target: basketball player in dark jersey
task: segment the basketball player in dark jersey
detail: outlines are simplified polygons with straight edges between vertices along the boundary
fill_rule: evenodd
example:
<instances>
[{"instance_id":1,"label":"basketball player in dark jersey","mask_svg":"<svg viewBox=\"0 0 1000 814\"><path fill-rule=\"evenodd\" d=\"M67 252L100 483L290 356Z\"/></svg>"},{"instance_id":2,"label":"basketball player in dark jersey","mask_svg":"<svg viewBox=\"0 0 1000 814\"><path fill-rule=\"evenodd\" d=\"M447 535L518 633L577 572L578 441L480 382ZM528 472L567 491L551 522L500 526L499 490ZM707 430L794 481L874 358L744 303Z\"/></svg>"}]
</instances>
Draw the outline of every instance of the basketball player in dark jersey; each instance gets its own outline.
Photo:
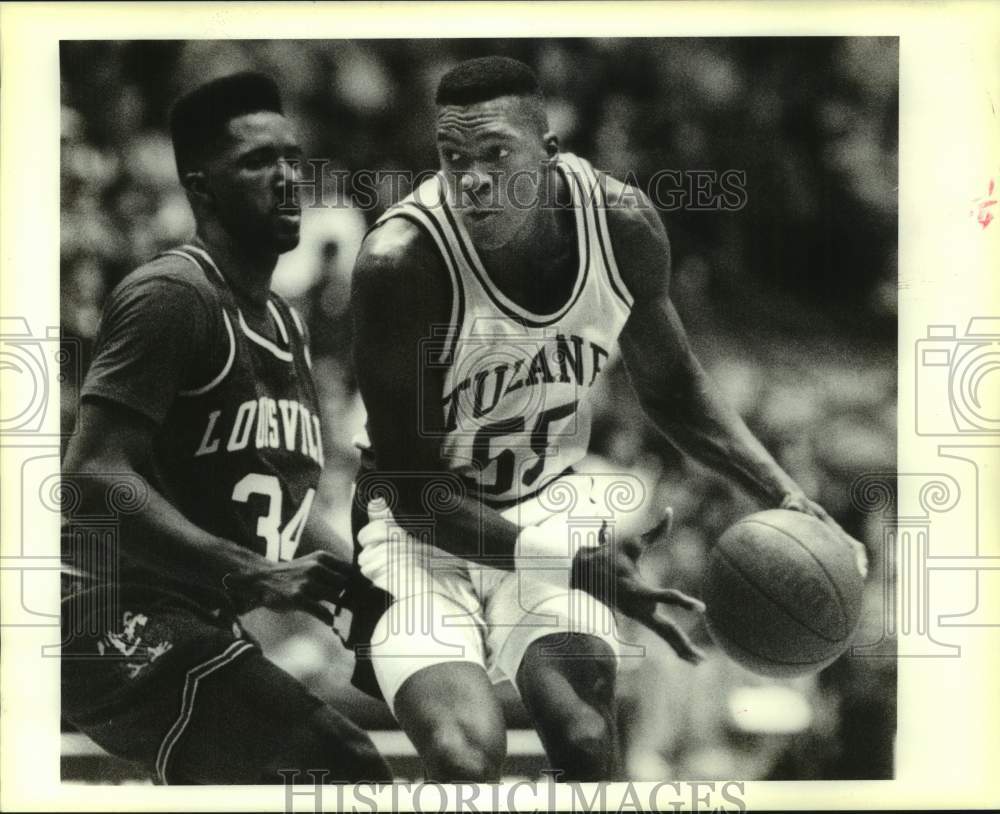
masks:
<instances>
[{"instance_id":1,"label":"basketball player in dark jersey","mask_svg":"<svg viewBox=\"0 0 1000 814\"><path fill-rule=\"evenodd\" d=\"M381 691L437 781L496 780L501 776L506 746L504 720L490 681L509 678L532 716L552 764L567 779L599 780L622 777L614 719L616 640L593 622L611 607L651 627L685 660L697 662L701 655L658 607L662 602L697 611L700 603L673 590L647 586L636 571L643 542L587 545L570 535L544 491L552 484L567 484L579 503L588 487L573 473L589 438L588 392L616 343L649 420L681 450L738 482L765 505L808 512L835 526L865 568L862 550L793 482L718 395L695 358L668 294L671 250L658 215L642 192L598 175L581 158L561 153L547 122L536 79L527 65L494 56L462 63L443 76L438 91L437 140L442 172L384 215L363 242L353 280L357 375L366 406L371 446L355 499L359 569L396 601L364 612L356 607L352 640L360 646L356 684ZM567 593L583 614L560 609ZM392 498L392 511L375 499L376 494ZM411 622L429 618L429 633Z\"/></svg>"},{"instance_id":2,"label":"basketball player in dark jersey","mask_svg":"<svg viewBox=\"0 0 1000 814\"><path fill-rule=\"evenodd\" d=\"M303 610L330 624L347 568L332 533L309 515L323 461L319 413L304 325L294 311L268 288L278 256L298 245L300 214L295 192L301 151L272 80L247 72L204 84L178 102L170 119L178 170L195 214L198 235L188 244L163 253L126 277L111 294L104 312L92 364L82 389L81 413L62 466L64 484L79 496L72 516L99 515L116 502L115 540L102 546L74 532L73 516L64 527L64 558L70 570L64 581L63 715L109 752L144 765L160 784L281 783L281 770L321 772L298 782L391 780L390 772L366 734L269 661L240 626L236 615L261 605L278 611Z\"/></svg>"}]
</instances>

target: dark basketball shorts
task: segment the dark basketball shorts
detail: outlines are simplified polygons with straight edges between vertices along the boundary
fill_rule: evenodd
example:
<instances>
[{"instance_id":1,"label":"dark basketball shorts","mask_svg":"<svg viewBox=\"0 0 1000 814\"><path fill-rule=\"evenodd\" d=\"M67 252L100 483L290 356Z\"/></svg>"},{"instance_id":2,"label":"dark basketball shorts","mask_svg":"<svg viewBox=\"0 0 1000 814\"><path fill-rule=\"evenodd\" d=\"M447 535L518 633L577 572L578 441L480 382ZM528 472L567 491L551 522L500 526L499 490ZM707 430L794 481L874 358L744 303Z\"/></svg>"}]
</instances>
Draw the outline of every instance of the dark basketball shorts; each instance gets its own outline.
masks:
<instances>
[{"instance_id":1,"label":"dark basketball shorts","mask_svg":"<svg viewBox=\"0 0 1000 814\"><path fill-rule=\"evenodd\" d=\"M144 765L158 783L259 782L259 775L286 730L309 718L324 703L289 675L265 659L259 647L231 616L206 610L179 595L122 584L115 595L107 589L89 589L64 598L62 605L63 637L61 683L63 716L112 755ZM206 732L219 734L219 743L197 743Z\"/></svg>"}]
</instances>

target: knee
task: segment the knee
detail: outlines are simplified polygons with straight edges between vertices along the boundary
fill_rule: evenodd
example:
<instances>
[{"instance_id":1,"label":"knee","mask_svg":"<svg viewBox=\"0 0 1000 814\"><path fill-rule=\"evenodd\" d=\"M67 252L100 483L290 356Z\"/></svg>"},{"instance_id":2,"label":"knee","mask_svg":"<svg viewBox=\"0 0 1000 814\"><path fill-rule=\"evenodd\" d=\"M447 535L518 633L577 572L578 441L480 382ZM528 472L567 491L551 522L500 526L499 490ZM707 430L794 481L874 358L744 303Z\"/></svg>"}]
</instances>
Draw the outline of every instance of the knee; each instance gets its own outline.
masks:
<instances>
[{"instance_id":1,"label":"knee","mask_svg":"<svg viewBox=\"0 0 1000 814\"><path fill-rule=\"evenodd\" d=\"M341 779L352 782L382 782L391 783L393 779L392 771L367 734L359 729L348 737L341 748L346 751L349 756L347 763L351 767L349 771L340 770Z\"/></svg>"},{"instance_id":2,"label":"knee","mask_svg":"<svg viewBox=\"0 0 1000 814\"><path fill-rule=\"evenodd\" d=\"M298 759L298 763L305 768L325 772L326 782L392 782L392 772L367 734L357 726L337 716L329 710L323 709L302 729Z\"/></svg>"},{"instance_id":3,"label":"knee","mask_svg":"<svg viewBox=\"0 0 1000 814\"><path fill-rule=\"evenodd\" d=\"M481 729L478 731L453 723L437 727L428 740L423 755L428 771L428 779L449 783L462 781L477 782L499 782L503 765L506 754L506 732L502 730L498 732Z\"/></svg>"},{"instance_id":4,"label":"knee","mask_svg":"<svg viewBox=\"0 0 1000 814\"><path fill-rule=\"evenodd\" d=\"M578 765L591 767L601 764L613 754L616 735L612 724L592 708L582 707L575 715L563 722L561 738L570 762Z\"/></svg>"},{"instance_id":5,"label":"knee","mask_svg":"<svg viewBox=\"0 0 1000 814\"><path fill-rule=\"evenodd\" d=\"M543 738L552 767L561 773L561 779L565 781L591 781L620 779L621 771L616 732L612 723L595 710L586 707L571 717L549 722Z\"/></svg>"}]
</instances>

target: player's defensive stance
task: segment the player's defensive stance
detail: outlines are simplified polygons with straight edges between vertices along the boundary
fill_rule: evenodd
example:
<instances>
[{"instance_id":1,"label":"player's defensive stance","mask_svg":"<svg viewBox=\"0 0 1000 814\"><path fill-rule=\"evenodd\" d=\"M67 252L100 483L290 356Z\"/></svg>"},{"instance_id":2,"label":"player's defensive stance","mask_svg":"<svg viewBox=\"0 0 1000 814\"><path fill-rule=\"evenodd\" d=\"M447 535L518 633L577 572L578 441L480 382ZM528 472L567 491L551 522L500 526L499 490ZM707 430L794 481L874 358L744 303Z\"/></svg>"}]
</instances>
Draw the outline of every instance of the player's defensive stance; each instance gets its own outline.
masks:
<instances>
[{"instance_id":1,"label":"player's defensive stance","mask_svg":"<svg viewBox=\"0 0 1000 814\"><path fill-rule=\"evenodd\" d=\"M371 449L358 481L355 526L361 528L368 499L384 494L392 507L372 501L370 522L358 534L359 569L392 599L355 614L352 641L360 647L356 684L379 689L424 759L429 777L439 781L498 780L506 752L505 724L490 681L506 677L513 682L532 716L552 764L568 778L599 780L621 776L613 709L618 649L610 606L652 627L683 658L696 663L701 655L658 608L660 602L697 610L701 604L675 591L648 587L638 576L635 560L645 545L586 545L586 535L569 533L556 488L562 484L578 504L593 499L591 479L572 472L589 445L589 392L617 342L647 416L682 451L732 477L767 505L798 509L827 519L722 403L692 352L668 295L670 251L663 225L643 194L598 174L580 157L559 152L557 138L549 131L536 79L527 65L492 57L463 62L444 76L438 88L437 143L442 171L384 214L363 242L353 279L357 374L368 414Z\"/></svg>"},{"instance_id":2,"label":"player's defensive stance","mask_svg":"<svg viewBox=\"0 0 1000 814\"><path fill-rule=\"evenodd\" d=\"M64 581L63 714L110 753L144 764L161 784L282 783L281 770L321 773L298 782L390 780L390 772L367 735L266 659L238 623L237 614L258 606L304 610L331 623L325 601L337 600L349 567L333 554L333 533L307 523L322 463L319 415L303 322L269 287L277 257L298 245L300 213L295 194L300 148L272 80L257 74L238 74L203 85L177 103L170 119L178 170L194 211L198 235L191 243L162 254L126 277L108 299L93 360L82 390L81 414L64 460L64 486L79 497L74 516L100 516L118 501L113 540L101 544L71 531L64 535L64 557L73 569ZM294 560L300 542L314 551Z\"/></svg>"}]
</instances>

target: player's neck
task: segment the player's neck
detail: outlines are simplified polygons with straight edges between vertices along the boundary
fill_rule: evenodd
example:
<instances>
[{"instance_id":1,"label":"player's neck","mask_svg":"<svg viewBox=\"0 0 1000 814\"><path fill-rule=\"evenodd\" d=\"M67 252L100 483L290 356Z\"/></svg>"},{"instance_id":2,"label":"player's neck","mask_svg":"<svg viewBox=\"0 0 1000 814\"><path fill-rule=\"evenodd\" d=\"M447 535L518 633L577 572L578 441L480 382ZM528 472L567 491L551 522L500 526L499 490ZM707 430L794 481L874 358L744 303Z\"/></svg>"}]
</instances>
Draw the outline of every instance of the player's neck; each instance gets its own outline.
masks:
<instances>
[{"instance_id":1,"label":"player's neck","mask_svg":"<svg viewBox=\"0 0 1000 814\"><path fill-rule=\"evenodd\" d=\"M533 217L528 218L504 245L492 249L488 248L476 247L481 259L487 268L499 269L508 268L519 268L534 258L538 253L539 246L558 247L565 241L560 227L562 214L558 208L549 206L539 206Z\"/></svg>"},{"instance_id":2,"label":"player's neck","mask_svg":"<svg viewBox=\"0 0 1000 814\"><path fill-rule=\"evenodd\" d=\"M272 278L277 261L278 255L247 249L242 246L220 227L214 224L201 224L198 229L195 240L208 252L231 287L239 294L261 308L266 306Z\"/></svg>"},{"instance_id":3,"label":"player's neck","mask_svg":"<svg viewBox=\"0 0 1000 814\"><path fill-rule=\"evenodd\" d=\"M554 196L540 195L532 217L527 218L515 234L502 246L494 249L475 247L486 268L500 269L516 267L520 269L537 258L539 246L558 247L565 243L567 222L571 233L575 231L573 218L566 219L566 213L572 208L572 198L561 174L553 170L551 180L554 184Z\"/></svg>"}]
</instances>

